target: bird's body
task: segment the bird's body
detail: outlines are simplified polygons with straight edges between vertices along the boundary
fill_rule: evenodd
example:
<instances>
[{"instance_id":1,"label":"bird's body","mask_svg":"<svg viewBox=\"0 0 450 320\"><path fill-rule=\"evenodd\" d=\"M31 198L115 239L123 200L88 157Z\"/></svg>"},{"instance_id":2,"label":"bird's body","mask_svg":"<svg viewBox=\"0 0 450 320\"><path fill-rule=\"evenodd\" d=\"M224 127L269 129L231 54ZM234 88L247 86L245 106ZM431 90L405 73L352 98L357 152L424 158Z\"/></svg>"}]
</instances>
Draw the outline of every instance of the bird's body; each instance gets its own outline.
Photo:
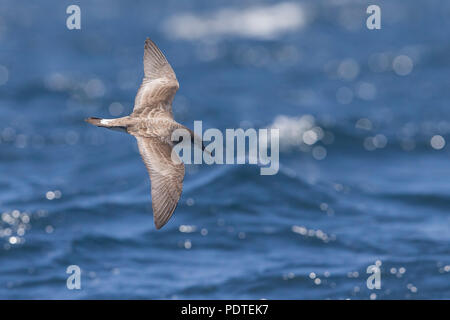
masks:
<instances>
[{"instance_id":1,"label":"bird's body","mask_svg":"<svg viewBox=\"0 0 450 320\"><path fill-rule=\"evenodd\" d=\"M108 128L113 130L115 129L126 132L134 136L139 137L158 138L172 145L171 136L173 131L181 128L189 130L188 129L174 120L169 118L161 117L163 118L140 118L133 115L115 119L109 119L89 118L87 121L97 126Z\"/></svg>"},{"instance_id":2,"label":"bird's body","mask_svg":"<svg viewBox=\"0 0 450 320\"><path fill-rule=\"evenodd\" d=\"M126 132L136 137L140 153L149 173L151 183L152 205L155 225L158 230L170 219L176 207L181 194L185 170L184 165L178 157L172 154L174 143L171 138L174 130L179 129L185 129L192 133L189 129L175 121L172 114L172 102L179 85L173 70L160 50L151 40L147 38L144 49L144 70L145 76L137 93L133 111L129 116L113 119L88 118L86 121L97 126Z\"/></svg>"}]
</instances>

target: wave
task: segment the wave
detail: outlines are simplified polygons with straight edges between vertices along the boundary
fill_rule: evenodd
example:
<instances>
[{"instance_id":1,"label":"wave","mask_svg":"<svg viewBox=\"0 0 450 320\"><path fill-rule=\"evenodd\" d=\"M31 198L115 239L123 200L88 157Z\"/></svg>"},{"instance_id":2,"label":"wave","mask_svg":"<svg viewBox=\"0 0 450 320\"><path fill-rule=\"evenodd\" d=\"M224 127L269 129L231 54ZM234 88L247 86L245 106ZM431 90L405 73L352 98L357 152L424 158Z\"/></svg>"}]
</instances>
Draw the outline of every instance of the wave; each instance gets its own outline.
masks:
<instances>
[{"instance_id":1,"label":"wave","mask_svg":"<svg viewBox=\"0 0 450 320\"><path fill-rule=\"evenodd\" d=\"M297 3L289 2L284 2L273 5L259 6L251 7L246 9L238 8L223 8L207 15L199 15L192 13L184 13L173 16L166 21L165 26L167 35L173 37L188 40L197 40L201 39L228 36L236 36L261 39L273 39L284 33L296 31L306 26L307 20L304 8Z\"/></svg>"}]
</instances>

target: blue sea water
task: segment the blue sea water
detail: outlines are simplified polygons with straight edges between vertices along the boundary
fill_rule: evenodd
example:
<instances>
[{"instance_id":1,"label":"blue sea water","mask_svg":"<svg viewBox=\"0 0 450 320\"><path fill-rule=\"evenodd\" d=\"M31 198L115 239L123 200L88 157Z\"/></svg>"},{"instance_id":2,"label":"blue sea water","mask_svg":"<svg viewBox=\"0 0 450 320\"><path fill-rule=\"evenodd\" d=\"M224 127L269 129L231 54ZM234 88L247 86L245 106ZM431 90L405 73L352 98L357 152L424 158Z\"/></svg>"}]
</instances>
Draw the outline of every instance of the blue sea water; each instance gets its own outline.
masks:
<instances>
[{"instance_id":1,"label":"blue sea water","mask_svg":"<svg viewBox=\"0 0 450 320\"><path fill-rule=\"evenodd\" d=\"M448 142L450 138L450 40L449 1L377 1L382 11L382 29L369 31L366 27L368 1L185 1L49 1L45 2L0 0L0 299L450 299L450 171ZM187 165L182 197L174 215L165 227L157 231L153 225L149 179L132 136L90 126L83 121L88 116L111 118L130 114L142 74L143 41L148 35L159 45L174 68L181 86L173 105L175 119L192 128L194 120L202 120L204 128L278 128L280 132L280 170L275 176L261 176L257 165ZM81 7L81 30L66 29L66 7L73 3ZM82 269L81 290L66 289L66 268L76 264ZM368 266L380 267L381 288L370 290L366 284Z\"/></svg>"}]
</instances>

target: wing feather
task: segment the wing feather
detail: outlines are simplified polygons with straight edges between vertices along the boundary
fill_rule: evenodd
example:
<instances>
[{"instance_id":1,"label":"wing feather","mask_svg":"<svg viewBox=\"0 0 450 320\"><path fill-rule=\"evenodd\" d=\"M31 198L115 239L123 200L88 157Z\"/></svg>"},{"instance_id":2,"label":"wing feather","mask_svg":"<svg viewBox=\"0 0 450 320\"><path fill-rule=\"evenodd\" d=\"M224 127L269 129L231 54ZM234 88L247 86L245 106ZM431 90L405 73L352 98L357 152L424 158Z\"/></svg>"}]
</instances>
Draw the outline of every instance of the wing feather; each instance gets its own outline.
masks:
<instances>
[{"instance_id":1,"label":"wing feather","mask_svg":"<svg viewBox=\"0 0 450 320\"><path fill-rule=\"evenodd\" d=\"M159 117L163 116L173 118L171 105L174 97L179 86L176 76L172 68L163 54L153 41L147 38L145 42L143 63L144 67L144 78L136 96L133 113L134 116L143 117Z\"/></svg>"},{"instance_id":2,"label":"wing feather","mask_svg":"<svg viewBox=\"0 0 450 320\"><path fill-rule=\"evenodd\" d=\"M152 205L155 225L158 230L167 223L176 208L182 192L182 188L185 171L184 165L178 158L176 163L171 159L172 147L168 144L156 138L136 137L140 153L149 173L151 184Z\"/></svg>"}]
</instances>

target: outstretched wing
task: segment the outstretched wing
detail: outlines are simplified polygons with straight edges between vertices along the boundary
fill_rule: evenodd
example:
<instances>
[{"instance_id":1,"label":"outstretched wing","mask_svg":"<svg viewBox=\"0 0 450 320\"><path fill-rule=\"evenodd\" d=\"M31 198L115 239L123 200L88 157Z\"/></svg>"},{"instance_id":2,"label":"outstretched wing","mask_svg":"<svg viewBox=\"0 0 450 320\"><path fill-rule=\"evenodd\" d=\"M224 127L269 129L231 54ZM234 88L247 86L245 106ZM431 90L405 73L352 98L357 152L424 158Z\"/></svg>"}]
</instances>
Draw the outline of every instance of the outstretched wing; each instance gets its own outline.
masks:
<instances>
[{"instance_id":1,"label":"outstretched wing","mask_svg":"<svg viewBox=\"0 0 450 320\"><path fill-rule=\"evenodd\" d=\"M175 73L163 54L152 40L147 38L145 42L143 63L144 65L144 78L136 96L133 115L141 117L151 117L160 116L172 117L172 101L179 86Z\"/></svg>"},{"instance_id":2,"label":"outstretched wing","mask_svg":"<svg viewBox=\"0 0 450 320\"><path fill-rule=\"evenodd\" d=\"M163 142L156 138L152 138L136 137L140 153L149 173L151 184L152 206L155 226L158 230L167 223L177 206L177 204L182 192L182 187L185 171L184 165L176 155L178 163L174 162L171 157L172 147L168 144Z\"/></svg>"}]
</instances>

